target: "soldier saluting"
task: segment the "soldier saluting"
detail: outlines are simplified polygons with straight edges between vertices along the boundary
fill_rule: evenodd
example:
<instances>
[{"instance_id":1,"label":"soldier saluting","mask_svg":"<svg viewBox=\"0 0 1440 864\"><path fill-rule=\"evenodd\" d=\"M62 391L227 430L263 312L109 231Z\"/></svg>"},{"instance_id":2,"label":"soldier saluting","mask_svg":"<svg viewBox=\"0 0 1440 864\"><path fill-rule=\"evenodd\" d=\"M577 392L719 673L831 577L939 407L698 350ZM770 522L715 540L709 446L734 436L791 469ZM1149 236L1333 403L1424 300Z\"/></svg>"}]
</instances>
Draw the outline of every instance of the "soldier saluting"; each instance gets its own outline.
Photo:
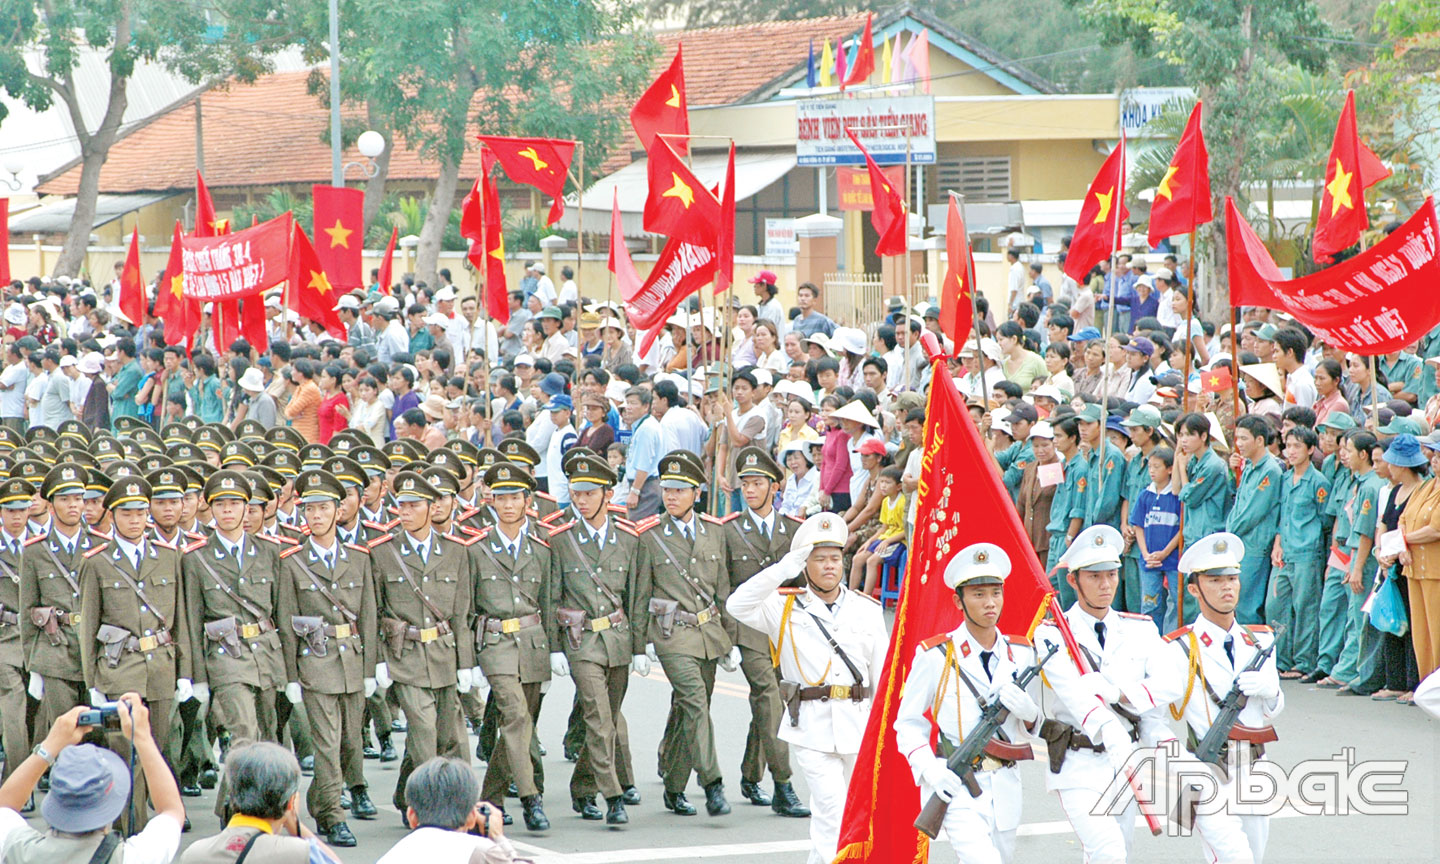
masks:
<instances>
[{"instance_id":1,"label":"soldier saluting","mask_svg":"<svg viewBox=\"0 0 1440 864\"><path fill-rule=\"evenodd\" d=\"M496 522L469 541L469 554L474 576L475 643L479 670L489 682L499 724L499 737L482 784L482 799L500 803L512 777L521 798L526 829L540 832L550 827L534 775L530 749L541 696L540 689L555 667L546 622L553 617L552 578L552 549L536 534L527 514L528 499L536 483L524 466L503 461L489 467L483 481L493 491Z\"/></svg>"},{"instance_id":2,"label":"soldier saluting","mask_svg":"<svg viewBox=\"0 0 1440 864\"><path fill-rule=\"evenodd\" d=\"M592 800L597 789L606 801L605 823L612 825L628 823L626 795L639 802L625 755L628 751L621 710L632 665L632 636L627 610L633 607L634 574L631 565L639 551L639 534L633 527L611 516L608 507L617 476L602 457L584 455L564 460L572 507L578 518L550 530L551 555L555 559L554 608L549 637L552 647L564 649L552 654L557 675L567 671L574 680L584 724L583 742L571 783L572 803L585 819L599 820L600 812Z\"/></svg>"},{"instance_id":3,"label":"soldier saluting","mask_svg":"<svg viewBox=\"0 0 1440 864\"><path fill-rule=\"evenodd\" d=\"M80 640L84 678L95 704L128 692L139 694L149 708L158 750L166 752L173 702L193 699L191 673L194 651L183 601L180 555L174 546L146 537L151 487L142 477L124 476L117 478L102 501L112 518L113 537L84 554L80 570L81 600ZM124 827L137 832L148 820L144 775L136 774L133 790L137 803L134 823ZM113 733L109 745L125 760L130 758L130 742Z\"/></svg>"},{"instance_id":4,"label":"soldier saluting","mask_svg":"<svg viewBox=\"0 0 1440 864\"><path fill-rule=\"evenodd\" d=\"M714 730L710 710L717 664L732 672L739 664L739 649L733 647L732 624L722 622L720 611L729 595L730 581L724 569L725 545L719 520L696 512L694 505L705 478L705 468L695 454L678 449L660 459L662 499L666 511L636 524L643 537L632 610L634 655L654 651L672 687L672 724L661 746L665 807L682 816L697 813L683 793L693 769L706 793L706 810L712 817L730 813L714 745Z\"/></svg>"}]
</instances>

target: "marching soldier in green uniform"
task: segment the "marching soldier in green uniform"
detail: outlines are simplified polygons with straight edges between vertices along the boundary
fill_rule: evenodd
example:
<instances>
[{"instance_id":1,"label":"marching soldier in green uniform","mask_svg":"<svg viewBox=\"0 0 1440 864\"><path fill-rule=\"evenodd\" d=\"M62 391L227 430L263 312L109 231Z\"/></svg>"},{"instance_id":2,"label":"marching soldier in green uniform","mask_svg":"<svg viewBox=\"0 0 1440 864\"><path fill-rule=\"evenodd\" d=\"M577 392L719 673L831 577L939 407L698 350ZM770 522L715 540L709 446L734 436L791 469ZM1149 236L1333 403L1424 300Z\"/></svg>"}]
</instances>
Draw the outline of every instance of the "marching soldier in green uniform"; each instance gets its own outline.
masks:
<instances>
[{"instance_id":1,"label":"marching soldier in green uniform","mask_svg":"<svg viewBox=\"0 0 1440 864\"><path fill-rule=\"evenodd\" d=\"M458 497L461 481L455 472L466 470L454 453L444 449L437 449L430 454L430 465L421 473L440 493L432 507L432 528L442 535L457 533ZM482 719L486 706L477 687L473 686L459 697L462 716L477 732L482 726ZM467 544L474 533L465 531L458 539Z\"/></svg>"},{"instance_id":2,"label":"marching soldier in green uniform","mask_svg":"<svg viewBox=\"0 0 1440 864\"><path fill-rule=\"evenodd\" d=\"M27 525L36 490L27 480L16 477L0 481L0 739L7 754L15 754L5 761L4 778L8 778L12 770L29 750L27 720L27 680L20 624L22 605L20 582L22 550L27 538Z\"/></svg>"},{"instance_id":3,"label":"marching soldier in green uniform","mask_svg":"<svg viewBox=\"0 0 1440 864\"><path fill-rule=\"evenodd\" d=\"M402 813L406 810L405 784L414 768L437 755L466 759L467 753L461 730L457 689L470 689L475 647L469 629L472 595L471 566L463 543L452 537L442 537L432 530L431 505L439 495L433 486L415 471L400 471L393 480L401 525L395 533L378 537L369 544L374 568L380 631L384 644L375 678L384 685L393 680L398 702L408 721L406 747L392 801Z\"/></svg>"},{"instance_id":4,"label":"marching soldier in green uniform","mask_svg":"<svg viewBox=\"0 0 1440 864\"><path fill-rule=\"evenodd\" d=\"M184 702L193 698L191 673L194 651L183 600L180 557L178 549L146 536L151 487L143 478L129 476L118 478L105 495L104 506L113 516L113 538L85 552L79 573L81 592L80 641L84 679L96 704L130 691L141 695L150 711L157 748L165 753L174 701ZM148 820L145 779L141 771L134 779L135 821L123 828L137 832ZM109 746L128 762L131 746L121 735L111 734Z\"/></svg>"},{"instance_id":5,"label":"marching soldier in green uniform","mask_svg":"<svg viewBox=\"0 0 1440 864\"><path fill-rule=\"evenodd\" d=\"M628 759L628 734L621 711L632 663L632 637L627 610L634 607L632 562L638 554L639 534L631 525L610 516L608 506L617 477L603 457L584 455L563 461L576 518L550 530L551 554L555 561L555 578L552 584L555 612L548 625L550 645L564 652L552 652L553 672L570 675L575 683L584 726L578 761L571 782L572 807L586 819L599 820L602 814L592 799L597 789L607 802L604 820L611 825L627 823L626 796L639 803Z\"/></svg>"},{"instance_id":6,"label":"marching soldier in green uniform","mask_svg":"<svg viewBox=\"0 0 1440 864\"><path fill-rule=\"evenodd\" d=\"M547 630L554 613L552 592L552 549L538 534L527 513L528 499L536 483L523 466L506 462L490 466L483 479L493 493L497 522L470 540L469 556L474 577L473 607L476 617L474 636L479 670L488 682L499 736L482 785L482 799L501 802L512 778L521 798L526 829L536 832L549 829L530 754L542 684L549 680L553 665Z\"/></svg>"},{"instance_id":7,"label":"marching soldier in green uniform","mask_svg":"<svg viewBox=\"0 0 1440 864\"><path fill-rule=\"evenodd\" d=\"M20 633L25 653L25 666L29 673L29 693L40 701L39 728L49 728L62 713L87 701L78 635L80 592L77 573L84 553L101 541L86 531L82 519L82 497L89 472L78 463L62 462L48 473L40 491L51 503L52 516L48 533L28 539L20 563Z\"/></svg>"},{"instance_id":8,"label":"marching soldier in green uniform","mask_svg":"<svg viewBox=\"0 0 1440 864\"><path fill-rule=\"evenodd\" d=\"M345 492L337 479L326 471L308 470L297 477L296 486L310 534L304 544L281 552L282 571L278 593L278 609L286 675L285 694L290 703L303 703L309 723L314 757L314 778L307 793L307 807L320 833L334 846L355 846L357 841L343 819L340 797L345 777L358 777L362 760L360 736L365 697L377 690L376 665L378 656L377 599L368 548L339 542L335 533L336 505ZM376 812L363 783L351 786L352 812L357 818L373 818Z\"/></svg>"},{"instance_id":9,"label":"marching soldier in green uniform","mask_svg":"<svg viewBox=\"0 0 1440 864\"><path fill-rule=\"evenodd\" d=\"M777 737L782 713L779 684L768 635L737 622L735 626L742 670L748 683L751 719L742 766L741 794L757 806L770 806L780 815L807 818L810 814L793 790L788 746ZM802 520L781 516L774 506L774 499L784 472L762 447L746 446L735 455L735 470L746 508L724 517L725 563L732 590L789 553L794 529ZM774 785L773 799L758 786L768 766Z\"/></svg>"},{"instance_id":10,"label":"marching soldier in green uniform","mask_svg":"<svg viewBox=\"0 0 1440 864\"><path fill-rule=\"evenodd\" d=\"M713 817L731 812L724 795L722 776L715 751L713 723L709 713L717 664L731 672L738 668L741 652L733 645L733 623L720 615L731 586L725 567L725 540L718 520L697 512L694 506L706 474L699 456L679 449L661 457L659 471L665 512L635 525L643 536L631 617L634 623L632 654L655 653L673 689L672 708L677 717L673 735L662 742L665 807L680 815L694 815L696 811L683 794L693 769L705 791L707 812Z\"/></svg>"}]
</instances>

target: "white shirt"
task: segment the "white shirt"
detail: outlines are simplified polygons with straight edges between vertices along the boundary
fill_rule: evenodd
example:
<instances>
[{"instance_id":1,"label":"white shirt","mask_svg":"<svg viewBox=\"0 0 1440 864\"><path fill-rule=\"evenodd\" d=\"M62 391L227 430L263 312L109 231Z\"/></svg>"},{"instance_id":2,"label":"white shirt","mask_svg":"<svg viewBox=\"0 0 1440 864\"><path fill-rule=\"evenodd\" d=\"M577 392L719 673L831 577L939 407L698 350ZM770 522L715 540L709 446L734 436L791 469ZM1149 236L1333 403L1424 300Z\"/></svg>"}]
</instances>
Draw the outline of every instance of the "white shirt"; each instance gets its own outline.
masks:
<instances>
[{"instance_id":1,"label":"white shirt","mask_svg":"<svg viewBox=\"0 0 1440 864\"><path fill-rule=\"evenodd\" d=\"M151 818L143 830L124 841L123 860L128 864L169 864L178 854L182 826L166 814L158 814ZM4 860L10 851L11 844L28 836L40 833L29 825L19 813L9 808L2 808L0 812L0 860ZM72 841L59 837L51 839L58 851L69 849Z\"/></svg>"},{"instance_id":2,"label":"white shirt","mask_svg":"<svg viewBox=\"0 0 1440 864\"><path fill-rule=\"evenodd\" d=\"M1297 405L1308 408L1312 407L1319 396L1315 386L1313 376L1307 368L1301 366L1293 371L1285 374L1285 402L1289 405Z\"/></svg>"},{"instance_id":3,"label":"white shirt","mask_svg":"<svg viewBox=\"0 0 1440 864\"><path fill-rule=\"evenodd\" d=\"M565 451L576 442L578 436L573 426L567 423L565 427L557 429L551 434L544 456L546 467L545 475L548 479L549 492L561 506L570 501L568 481L561 467Z\"/></svg>"},{"instance_id":4,"label":"white shirt","mask_svg":"<svg viewBox=\"0 0 1440 864\"><path fill-rule=\"evenodd\" d=\"M670 407L661 418L660 422L662 437L662 455L676 449L684 449L696 454L701 454L708 432L708 427L695 412L687 408Z\"/></svg>"},{"instance_id":5,"label":"white shirt","mask_svg":"<svg viewBox=\"0 0 1440 864\"><path fill-rule=\"evenodd\" d=\"M539 453L546 453L555 428L549 411L543 411L538 414L535 419L526 430L525 434L526 442ZM535 476L539 478L548 477L548 465L546 460L542 459L536 470Z\"/></svg>"},{"instance_id":6,"label":"white shirt","mask_svg":"<svg viewBox=\"0 0 1440 864\"><path fill-rule=\"evenodd\" d=\"M376 864L413 864L418 861L424 861L430 864L466 864L477 849L483 850L485 864L498 864L512 860L514 851L508 839L504 838L498 844L490 839L434 827L422 827L403 836L392 848L377 860ZM126 862L131 862L127 853Z\"/></svg>"},{"instance_id":7,"label":"white shirt","mask_svg":"<svg viewBox=\"0 0 1440 864\"><path fill-rule=\"evenodd\" d=\"M40 404L48 384L49 374L43 372L30 378L25 390L24 397L28 403L34 403L30 411L29 428L34 428L43 424L43 416L40 408Z\"/></svg>"},{"instance_id":8,"label":"white shirt","mask_svg":"<svg viewBox=\"0 0 1440 864\"><path fill-rule=\"evenodd\" d=\"M811 466L802 477L797 477L792 473L777 508L783 515L804 518L814 514L810 510L811 505L815 507L815 513L819 510L818 486L819 470Z\"/></svg>"},{"instance_id":9,"label":"white shirt","mask_svg":"<svg viewBox=\"0 0 1440 864\"><path fill-rule=\"evenodd\" d=\"M406 538L410 545L419 555L422 561L428 563L428 555L430 550L431 542L434 536L433 530L427 533L425 540L421 541L416 539L413 535L406 531Z\"/></svg>"},{"instance_id":10,"label":"white shirt","mask_svg":"<svg viewBox=\"0 0 1440 864\"><path fill-rule=\"evenodd\" d=\"M578 303L579 298L578 287L574 280L570 279L565 281L560 288L558 295L558 302L562 302Z\"/></svg>"},{"instance_id":11,"label":"white shirt","mask_svg":"<svg viewBox=\"0 0 1440 864\"><path fill-rule=\"evenodd\" d=\"M143 553L143 548L144 542L143 537L139 544L134 544L115 533L113 538L120 552L138 569L138 563Z\"/></svg>"},{"instance_id":12,"label":"white shirt","mask_svg":"<svg viewBox=\"0 0 1440 864\"><path fill-rule=\"evenodd\" d=\"M377 346L377 359L382 363L388 364L396 354L407 353L409 349L409 335L404 325L398 318L390 321L381 334Z\"/></svg>"},{"instance_id":13,"label":"white shirt","mask_svg":"<svg viewBox=\"0 0 1440 864\"><path fill-rule=\"evenodd\" d=\"M538 278L536 288L534 293L540 296L545 306L557 305L558 296L553 282L547 275L543 274Z\"/></svg>"},{"instance_id":14,"label":"white shirt","mask_svg":"<svg viewBox=\"0 0 1440 864\"><path fill-rule=\"evenodd\" d=\"M781 630L787 598L777 592L782 582L796 575L781 562L767 567L735 589L726 602L726 610L737 620L767 634L779 650L781 680L806 686L853 686L856 682L845 663L837 657L816 621L821 622L862 675L862 683L873 691L885 661L889 638L880 604L866 596L843 588L831 607L807 589L794 597L793 607ZM800 702L799 723L792 726L788 714L782 715L778 737L791 745L842 755L858 754L869 717L871 698L858 701L847 699Z\"/></svg>"},{"instance_id":15,"label":"white shirt","mask_svg":"<svg viewBox=\"0 0 1440 864\"><path fill-rule=\"evenodd\" d=\"M6 367L0 374L0 383L9 388L0 392L0 417L17 418L24 416L26 393L29 374L26 362L22 360Z\"/></svg>"}]
</instances>

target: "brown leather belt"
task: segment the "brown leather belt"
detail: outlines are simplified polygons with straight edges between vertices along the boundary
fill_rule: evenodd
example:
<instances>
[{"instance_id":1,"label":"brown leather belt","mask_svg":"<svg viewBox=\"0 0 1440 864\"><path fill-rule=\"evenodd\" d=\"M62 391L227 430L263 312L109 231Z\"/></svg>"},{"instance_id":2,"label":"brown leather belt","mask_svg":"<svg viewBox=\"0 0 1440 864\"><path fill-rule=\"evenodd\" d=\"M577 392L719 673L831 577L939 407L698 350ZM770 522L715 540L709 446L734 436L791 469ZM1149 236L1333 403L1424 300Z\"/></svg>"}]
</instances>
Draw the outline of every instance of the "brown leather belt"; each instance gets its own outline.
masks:
<instances>
[{"instance_id":1,"label":"brown leather belt","mask_svg":"<svg viewBox=\"0 0 1440 864\"><path fill-rule=\"evenodd\" d=\"M485 618L485 631L493 633L516 633L523 629L540 625L542 621L541 616L537 613L506 619L501 619L490 617Z\"/></svg>"},{"instance_id":2,"label":"brown leather belt","mask_svg":"<svg viewBox=\"0 0 1440 864\"><path fill-rule=\"evenodd\" d=\"M267 618L263 618L254 623L237 624L234 631L240 639L252 639L275 630L273 622Z\"/></svg>"},{"instance_id":3,"label":"brown leather belt","mask_svg":"<svg viewBox=\"0 0 1440 864\"><path fill-rule=\"evenodd\" d=\"M406 626L404 633L404 638L409 641L418 642L425 644L436 640L441 636L448 635L452 632L448 621L440 620L435 627L424 628L413 626ZM331 627L327 625L327 634Z\"/></svg>"},{"instance_id":4,"label":"brown leather belt","mask_svg":"<svg viewBox=\"0 0 1440 864\"><path fill-rule=\"evenodd\" d=\"M82 617L79 612L71 612L57 609L55 612L55 618L57 622L65 626L75 627L81 623Z\"/></svg>"},{"instance_id":5,"label":"brown leather belt","mask_svg":"<svg viewBox=\"0 0 1440 864\"><path fill-rule=\"evenodd\" d=\"M351 625L347 623L336 625L328 624L324 625L323 630L326 636L339 639L352 638L358 638L358 631Z\"/></svg>"},{"instance_id":6,"label":"brown leather belt","mask_svg":"<svg viewBox=\"0 0 1440 864\"><path fill-rule=\"evenodd\" d=\"M625 624L627 619L622 610L616 610L603 617L599 618L589 619L586 623L585 628L593 632L598 632L621 626Z\"/></svg>"},{"instance_id":7,"label":"brown leather belt","mask_svg":"<svg viewBox=\"0 0 1440 864\"><path fill-rule=\"evenodd\" d=\"M798 692L799 701L819 701L842 700L861 701L869 696L869 688L863 685L837 685L831 686L801 687Z\"/></svg>"},{"instance_id":8,"label":"brown leather belt","mask_svg":"<svg viewBox=\"0 0 1440 864\"><path fill-rule=\"evenodd\" d=\"M690 613L683 610L677 610L675 614L677 623L687 626L697 628L719 617L719 611L713 603L706 608L695 614ZM826 690L830 688L817 688Z\"/></svg>"},{"instance_id":9,"label":"brown leather belt","mask_svg":"<svg viewBox=\"0 0 1440 864\"><path fill-rule=\"evenodd\" d=\"M7 608L0 607L0 626L15 626L19 624L19 617L17 612Z\"/></svg>"},{"instance_id":10,"label":"brown leather belt","mask_svg":"<svg viewBox=\"0 0 1440 864\"><path fill-rule=\"evenodd\" d=\"M173 643L173 638L168 628L162 628L155 631L154 635L141 637L130 636L123 644L126 651L132 653L151 651L158 647L169 645Z\"/></svg>"}]
</instances>

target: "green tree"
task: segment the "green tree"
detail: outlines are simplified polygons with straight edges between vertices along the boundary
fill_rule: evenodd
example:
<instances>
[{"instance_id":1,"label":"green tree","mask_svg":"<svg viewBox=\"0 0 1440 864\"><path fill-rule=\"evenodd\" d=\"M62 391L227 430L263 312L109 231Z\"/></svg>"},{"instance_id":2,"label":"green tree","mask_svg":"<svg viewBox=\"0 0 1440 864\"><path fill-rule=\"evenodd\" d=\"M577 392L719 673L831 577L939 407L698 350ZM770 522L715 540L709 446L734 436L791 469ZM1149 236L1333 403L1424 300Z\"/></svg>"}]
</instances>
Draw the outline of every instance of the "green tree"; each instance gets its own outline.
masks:
<instances>
[{"instance_id":1,"label":"green tree","mask_svg":"<svg viewBox=\"0 0 1440 864\"><path fill-rule=\"evenodd\" d=\"M118 134L128 102L127 85L138 63L155 62L195 83L232 77L249 82L267 69L266 55L287 43L288 35L274 21L272 0L209 0L203 3L163 0L0 0L0 87L35 110L45 110L57 102L66 110L80 145L81 174L73 219L53 274L73 276L80 270L94 221L101 169ZM94 96L80 91L87 82L76 81L81 56L89 50L105 55L108 74L101 117L93 128L86 121L81 105ZM6 112L0 105L0 124Z\"/></svg>"}]
</instances>

